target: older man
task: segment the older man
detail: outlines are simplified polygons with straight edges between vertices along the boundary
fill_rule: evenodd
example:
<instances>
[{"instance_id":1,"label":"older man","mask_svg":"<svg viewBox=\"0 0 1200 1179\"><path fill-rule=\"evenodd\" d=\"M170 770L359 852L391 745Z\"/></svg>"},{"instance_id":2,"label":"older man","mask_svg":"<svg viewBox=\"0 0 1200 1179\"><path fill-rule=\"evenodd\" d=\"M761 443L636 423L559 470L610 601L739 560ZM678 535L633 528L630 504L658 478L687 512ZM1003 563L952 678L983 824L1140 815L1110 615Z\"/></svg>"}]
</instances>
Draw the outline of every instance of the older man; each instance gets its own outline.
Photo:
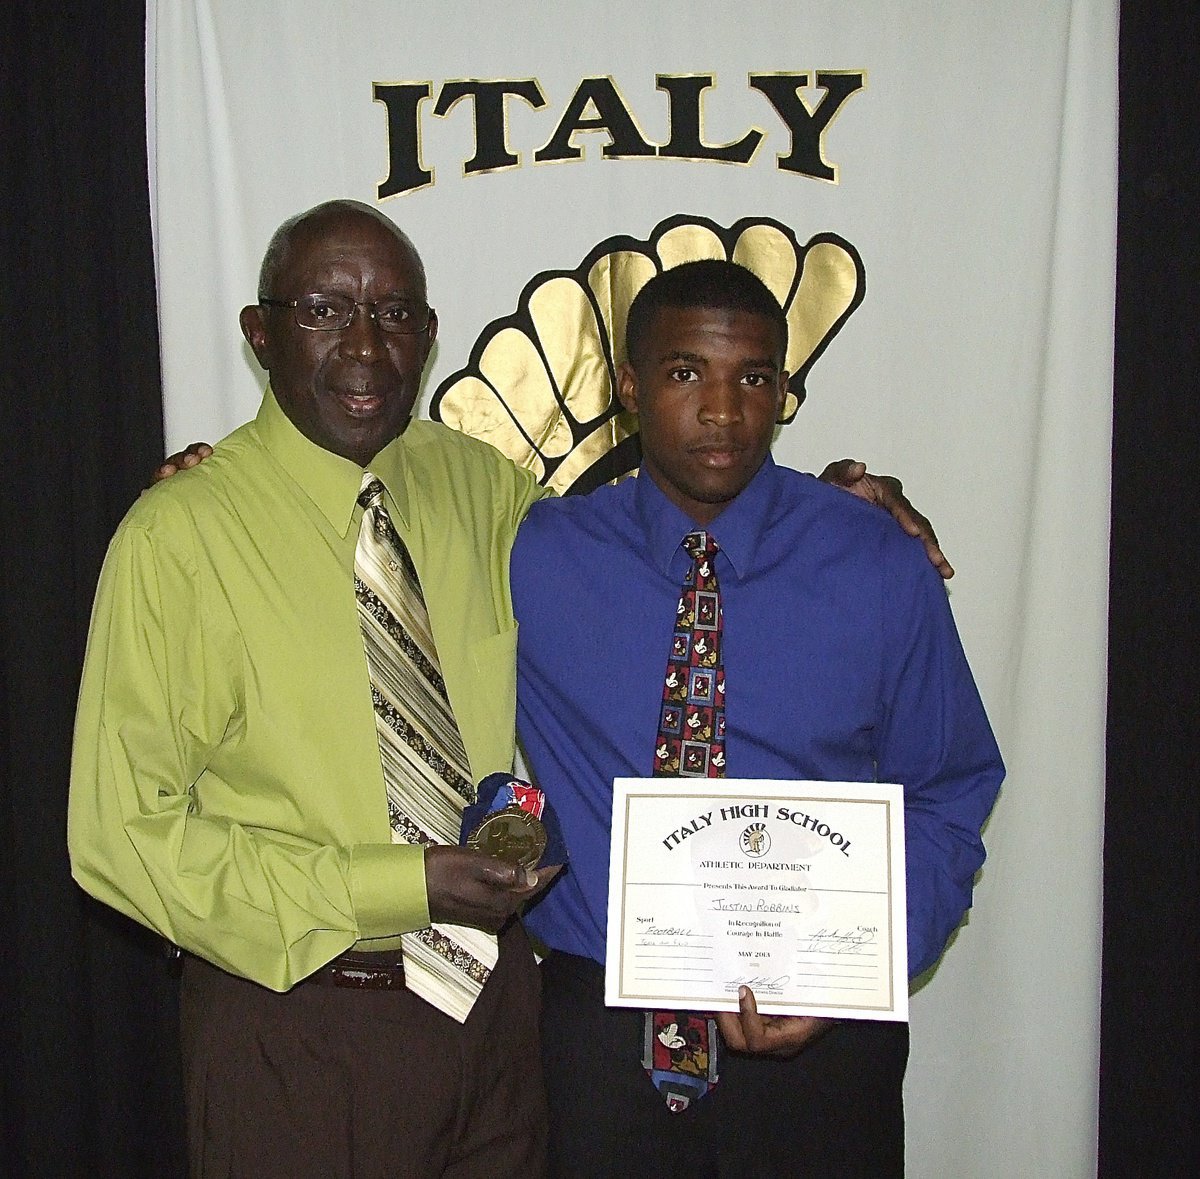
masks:
<instances>
[{"instance_id":1,"label":"older man","mask_svg":"<svg viewBox=\"0 0 1200 1179\"><path fill-rule=\"evenodd\" d=\"M196 1175L531 1176L543 1168L545 1114L538 1059L536 966L519 924L505 922L538 885L534 874L454 845L456 817L479 779L513 763L515 634L506 569L516 526L541 493L531 478L490 448L432 423L410 420L437 323L416 249L390 221L368 206L339 201L319 206L280 227L264 257L257 303L242 310L241 329L271 382L257 417L219 444L210 460L145 494L118 529L101 576L80 696L68 833L74 874L83 888L183 947L182 1026L191 1171Z\"/></svg>"}]
</instances>

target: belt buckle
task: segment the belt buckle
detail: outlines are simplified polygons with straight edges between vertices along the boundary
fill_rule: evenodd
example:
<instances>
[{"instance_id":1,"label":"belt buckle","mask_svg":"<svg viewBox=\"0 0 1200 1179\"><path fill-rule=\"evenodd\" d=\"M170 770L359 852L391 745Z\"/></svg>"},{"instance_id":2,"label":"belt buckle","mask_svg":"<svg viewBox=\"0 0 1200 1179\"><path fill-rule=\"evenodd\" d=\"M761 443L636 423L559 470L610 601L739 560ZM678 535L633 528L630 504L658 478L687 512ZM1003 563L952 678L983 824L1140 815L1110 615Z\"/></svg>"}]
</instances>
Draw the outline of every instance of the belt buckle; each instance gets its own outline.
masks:
<instances>
[{"instance_id":1,"label":"belt buckle","mask_svg":"<svg viewBox=\"0 0 1200 1179\"><path fill-rule=\"evenodd\" d=\"M399 963L384 963L376 965L365 962L340 960L334 959L325 969L333 986L354 989L396 990L405 988L403 965Z\"/></svg>"}]
</instances>

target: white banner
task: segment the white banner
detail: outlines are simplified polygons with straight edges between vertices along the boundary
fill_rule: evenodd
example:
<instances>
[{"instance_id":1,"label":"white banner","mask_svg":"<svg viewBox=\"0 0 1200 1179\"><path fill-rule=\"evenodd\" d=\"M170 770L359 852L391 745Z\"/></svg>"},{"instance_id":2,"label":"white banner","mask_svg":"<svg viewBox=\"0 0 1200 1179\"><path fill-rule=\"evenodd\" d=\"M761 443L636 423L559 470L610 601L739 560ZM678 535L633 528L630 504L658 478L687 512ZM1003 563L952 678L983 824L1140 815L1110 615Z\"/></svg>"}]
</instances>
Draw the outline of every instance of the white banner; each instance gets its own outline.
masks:
<instances>
[{"instance_id":1,"label":"white banner","mask_svg":"<svg viewBox=\"0 0 1200 1179\"><path fill-rule=\"evenodd\" d=\"M423 254L441 329L426 388L448 408L504 382L480 349L507 326L528 337L538 325L537 292L556 273L595 312L596 266L668 265L676 247L734 253L753 243L791 299L811 280L838 313L791 319L802 348L805 402L775 444L779 460L807 470L849 454L901 475L958 569L951 601L1010 773L985 837L989 851L969 920L912 1001L913 1046L907 1086L909 1174L916 1177L1092 1176L1095 1166L1108 501L1115 204L1117 0L1008 0L998 3L781 0L738 3L475 4L286 0L159 0L149 8L148 92L168 445L218 437L255 412L261 378L237 330L238 309L255 298L258 264L270 234L282 219L335 195L375 202L407 231ZM528 458L550 472L593 426L617 433L593 387L570 404L561 441ZM832 242L839 252L816 283L813 245ZM594 322L600 342L619 336L620 307Z\"/></svg>"}]
</instances>

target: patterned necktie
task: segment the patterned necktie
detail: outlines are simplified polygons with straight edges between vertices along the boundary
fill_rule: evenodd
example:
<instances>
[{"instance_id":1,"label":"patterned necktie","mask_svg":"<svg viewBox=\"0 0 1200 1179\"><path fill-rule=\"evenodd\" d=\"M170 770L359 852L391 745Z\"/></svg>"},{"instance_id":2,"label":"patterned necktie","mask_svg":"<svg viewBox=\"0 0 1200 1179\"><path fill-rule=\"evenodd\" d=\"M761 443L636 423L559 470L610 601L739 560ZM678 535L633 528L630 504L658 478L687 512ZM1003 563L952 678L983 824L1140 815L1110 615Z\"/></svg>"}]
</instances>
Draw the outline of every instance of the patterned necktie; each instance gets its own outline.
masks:
<instances>
[{"instance_id":1,"label":"patterned necktie","mask_svg":"<svg viewBox=\"0 0 1200 1179\"><path fill-rule=\"evenodd\" d=\"M722 629L721 599L715 571L716 542L702 530L685 535L682 545L692 560L681 590L666 672L653 768L654 776L724 777L725 751L724 671L721 655Z\"/></svg>"},{"instance_id":2,"label":"patterned necktie","mask_svg":"<svg viewBox=\"0 0 1200 1179\"><path fill-rule=\"evenodd\" d=\"M715 567L716 543L704 530L689 533L681 544L692 560L681 590L666 670L653 766L653 776L723 777L725 773L725 694L722 642L723 614ZM715 1020L690 1012L646 1011L643 1036L643 1066L672 1112L680 1112L716 1085L718 1037Z\"/></svg>"},{"instance_id":3,"label":"patterned necktie","mask_svg":"<svg viewBox=\"0 0 1200 1179\"><path fill-rule=\"evenodd\" d=\"M393 842L425 845L458 843L463 807L476 800L466 752L449 702L416 569L383 504L383 483L365 471L358 502L364 509L355 560L355 589L368 669ZM402 936L406 987L459 1022L464 1022L498 957L496 936L469 927L437 924Z\"/></svg>"}]
</instances>

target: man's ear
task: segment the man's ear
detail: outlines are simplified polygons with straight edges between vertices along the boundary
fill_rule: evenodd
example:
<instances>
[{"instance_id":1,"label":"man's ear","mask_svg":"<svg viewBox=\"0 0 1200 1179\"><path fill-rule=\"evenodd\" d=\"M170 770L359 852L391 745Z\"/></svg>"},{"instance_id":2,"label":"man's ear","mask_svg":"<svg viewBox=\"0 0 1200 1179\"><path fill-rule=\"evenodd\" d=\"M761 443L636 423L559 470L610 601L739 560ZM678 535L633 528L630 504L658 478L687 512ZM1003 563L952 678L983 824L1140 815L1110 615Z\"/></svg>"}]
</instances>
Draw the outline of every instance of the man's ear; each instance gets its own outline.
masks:
<instances>
[{"instance_id":1,"label":"man's ear","mask_svg":"<svg viewBox=\"0 0 1200 1179\"><path fill-rule=\"evenodd\" d=\"M267 337L263 307L256 305L250 305L243 308L239 316L239 323L243 335L263 369L269 372Z\"/></svg>"},{"instance_id":2,"label":"man's ear","mask_svg":"<svg viewBox=\"0 0 1200 1179\"><path fill-rule=\"evenodd\" d=\"M787 401L789 374L788 372L781 370L778 378L777 393L777 403L775 419L777 424L784 424L782 420Z\"/></svg>"},{"instance_id":3,"label":"man's ear","mask_svg":"<svg viewBox=\"0 0 1200 1179\"><path fill-rule=\"evenodd\" d=\"M624 362L619 370L617 380L617 397L626 411L636 416L638 411L637 400L637 377L633 367L629 362Z\"/></svg>"}]
</instances>

